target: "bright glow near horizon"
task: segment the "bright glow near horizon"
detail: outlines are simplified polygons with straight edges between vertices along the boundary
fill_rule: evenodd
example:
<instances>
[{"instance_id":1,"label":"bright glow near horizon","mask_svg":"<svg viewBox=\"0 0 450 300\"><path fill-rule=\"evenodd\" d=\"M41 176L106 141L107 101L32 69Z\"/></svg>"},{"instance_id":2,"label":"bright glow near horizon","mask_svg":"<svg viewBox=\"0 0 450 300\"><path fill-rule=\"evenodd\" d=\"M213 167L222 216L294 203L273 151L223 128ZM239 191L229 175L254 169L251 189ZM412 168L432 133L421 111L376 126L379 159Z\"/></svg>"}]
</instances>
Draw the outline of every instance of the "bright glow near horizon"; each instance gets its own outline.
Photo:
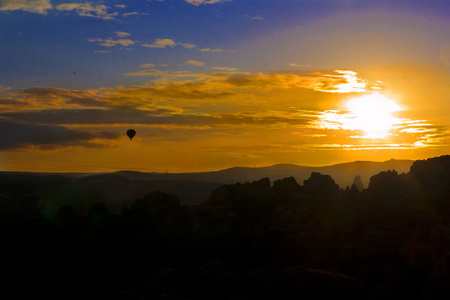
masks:
<instances>
[{"instance_id":1,"label":"bright glow near horizon","mask_svg":"<svg viewBox=\"0 0 450 300\"><path fill-rule=\"evenodd\" d=\"M346 129L355 130L362 130L365 134L360 138L380 139L385 138L391 134L390 132L396 124L400 123L401 120L392 114L403 109L396 103L396 102L382 94L376 93L371 94L362 96L361 97L353 98L346 103L346 107L352 115L352 117L346 119L344 126Z\"/></svg>"}]
</instances>

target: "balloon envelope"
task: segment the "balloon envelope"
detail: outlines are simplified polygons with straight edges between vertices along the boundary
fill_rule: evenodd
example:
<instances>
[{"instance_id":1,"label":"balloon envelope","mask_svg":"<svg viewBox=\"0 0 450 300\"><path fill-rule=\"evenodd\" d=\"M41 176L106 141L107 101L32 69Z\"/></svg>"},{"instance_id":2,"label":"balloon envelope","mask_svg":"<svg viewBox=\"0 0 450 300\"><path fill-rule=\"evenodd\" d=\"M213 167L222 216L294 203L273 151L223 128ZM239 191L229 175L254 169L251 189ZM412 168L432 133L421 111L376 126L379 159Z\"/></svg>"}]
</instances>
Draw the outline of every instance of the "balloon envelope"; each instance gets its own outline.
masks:
<instances>
[{"instance_id":1,"label":"balloon envelope","mask_svg":"<svg viewBox=\"0 0 450 300\"><path fill-rule=\"evenodd\" d=\"M131 129L127 130L127 135L130 139L131 141L132 139L136 134L136 131L134 129Z\"/></svg>"}]
</instances>

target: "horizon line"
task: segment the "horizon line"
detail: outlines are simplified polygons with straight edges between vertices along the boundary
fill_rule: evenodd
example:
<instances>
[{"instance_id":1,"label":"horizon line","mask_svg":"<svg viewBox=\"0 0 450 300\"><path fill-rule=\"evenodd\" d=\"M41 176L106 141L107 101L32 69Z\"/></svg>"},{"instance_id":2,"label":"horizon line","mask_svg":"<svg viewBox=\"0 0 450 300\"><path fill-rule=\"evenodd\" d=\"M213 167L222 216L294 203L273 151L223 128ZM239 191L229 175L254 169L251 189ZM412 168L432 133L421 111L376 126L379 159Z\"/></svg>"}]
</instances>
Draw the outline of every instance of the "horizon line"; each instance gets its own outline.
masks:
<instances>
[{"instance_id":1,"label":"horizon line","mask_svg":"<svg viewBox=\"0 0 450 300\"><path fill-rule=\"evenodd\" d=\"M221 169L200 171L186 172L169 172L147 171L128 169L124 169L112 171L57 171L53 172L49 171L28 171L6 170L0 170L0 173L23 173L46 174L106 174L122 172L137 172L142 173L165 174L188 174L205 173L218 172L238 168L254 169L269 168L277 166L284 166L282 165L291 166L309 168L322 168L329 167L346 164L359 163L382 163L392 161L410 161L412 162L429 159L434 157L430 157L423 159L398 159L392 158L388 160L380 161L373 161L363 160L349 161L340 163L325 165L313 166L315 165L299 165L291 163L279 163L271 165L255 167L249 166L235 166Z\"/></svg>"}]
</instances>

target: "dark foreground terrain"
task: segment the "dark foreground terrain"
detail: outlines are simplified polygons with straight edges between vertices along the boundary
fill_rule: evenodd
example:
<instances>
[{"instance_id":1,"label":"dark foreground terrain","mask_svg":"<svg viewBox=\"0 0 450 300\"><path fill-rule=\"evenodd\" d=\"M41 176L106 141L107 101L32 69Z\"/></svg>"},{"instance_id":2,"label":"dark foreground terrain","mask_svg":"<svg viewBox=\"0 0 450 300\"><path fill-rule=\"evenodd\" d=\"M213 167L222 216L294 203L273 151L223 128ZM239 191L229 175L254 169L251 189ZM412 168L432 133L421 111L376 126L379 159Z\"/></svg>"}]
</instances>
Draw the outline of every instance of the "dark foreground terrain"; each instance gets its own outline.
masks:
<instances>
[{"instance_id":1,"label":"dark foreground terrain","mask_svg":"<svg viewBox=\"0 0 450 300\"><path fill-rule=\"evenodd\" d=\"M72 194L85 197L88 204L97 198L86 190L80 191L73 187L61 189L68 179L42 175L31 181L20 176L13 180L0 182L0 288L4 298L44 297L50 299L342 299L450 299L450 155L412 163L410 172L399 174L394 170L383 172L371 177L368 187L364 189L360 178L356 177L351 187L340 188L330 176L314 173L300 185L292 176L272 182L266 177L251 183L223 185L215 188L205 203L194 205L183 204L178 197L166 192L155 191L140 198L132 199L118 212L100 199L85 212L78 211L68 204L49 207L42 199L52 199L53 203L70 198Z\"/></svg>"}]
</instances>

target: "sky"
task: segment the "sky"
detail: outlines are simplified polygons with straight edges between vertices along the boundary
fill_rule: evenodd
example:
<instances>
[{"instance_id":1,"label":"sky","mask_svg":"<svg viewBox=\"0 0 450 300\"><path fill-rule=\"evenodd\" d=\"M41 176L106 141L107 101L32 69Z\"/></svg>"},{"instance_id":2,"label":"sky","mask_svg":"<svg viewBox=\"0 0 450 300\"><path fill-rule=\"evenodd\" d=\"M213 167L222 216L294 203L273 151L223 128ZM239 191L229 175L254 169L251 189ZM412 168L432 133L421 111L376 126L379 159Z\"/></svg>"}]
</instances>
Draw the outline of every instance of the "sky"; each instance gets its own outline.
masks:
<instances>
[{"instance_id":1,"label":"sky","mask_svg":"<svg viewBox=\"0 0 450 300\"><path fill-rule=\"evenodd\" d=\"M0 0L0 171L65 172L111 172L121 170L153 172L194 172L218 170L235 166L260 167L283 163L312 166L320 166L360 160L422 159L450 153L450 2L446 0L421 1L414 0L122 0L86 1L64 0ZM131 141L126 134L129 128L136 129L136 135Z\"/></svg>"}]
</instances>

